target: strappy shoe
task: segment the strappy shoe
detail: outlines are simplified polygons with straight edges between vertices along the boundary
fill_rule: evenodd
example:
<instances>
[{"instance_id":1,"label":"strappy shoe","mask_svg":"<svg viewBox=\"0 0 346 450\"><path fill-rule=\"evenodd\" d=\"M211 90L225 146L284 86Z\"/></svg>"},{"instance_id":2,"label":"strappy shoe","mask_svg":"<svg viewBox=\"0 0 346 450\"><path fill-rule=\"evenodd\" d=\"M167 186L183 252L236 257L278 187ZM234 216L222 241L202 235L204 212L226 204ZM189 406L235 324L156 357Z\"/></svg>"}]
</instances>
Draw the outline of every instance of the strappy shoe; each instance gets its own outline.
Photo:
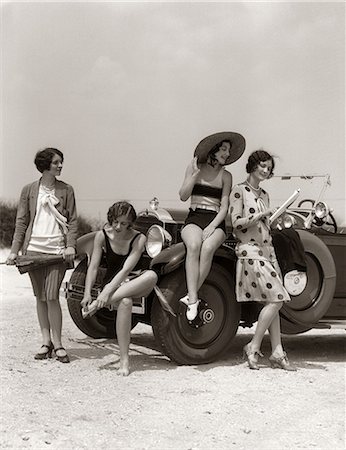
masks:
<instances>
[{"instance_id":1,"label":"strappy shoe","mask_svg":"<svg viewBox=\"0 0 346 450\"><path fill-rule=\"evenodd\" d=\"M62 350L66 352L66 351L64 347L59 347L54 349L56 357L57 360L62 363L69 363L70 361L69 356L66 354L62 356L57 355L57 351Z\"/></svg>"},{"instance_id":2,"label":"strappy shoe","mask_svg":"<svg viewBox=\"0 0 346 450\"><path fill-rule=\"evenodd\" d=\"M187 306L186 317L189 321L193 321L197 316L198 312L198 307L200 302L199 298L195 303L189 304Z\"/></svg>"},{"instance_id":3,"label":"strappy shoe","mask_svg":"<svg viewBox=\"0 0 346 450\"><path fill-rule=\"evenodd\" d=\"M189 303L189 299L188 295L185 296L179 299L179 302L187 306L186 316L189 321L193 321L196 317L198 313L198 306L200 302L199 298L195 303Z\"/></svg>"},{"instance_id":4,"label":"strappy shoe","mask_svg":"<svg viewBox=\"0 0 346 450\"><path fill-rule=\"evenodd\" d=\"M46 351L42 353L37 353L34 357L34 359L39 360L47 359L52 357L53 345L51 342L49 345L44 344L40 347L46 349Z\"/></svg>"},{"instance_id":5,"label":"strappy shoe","mask_svg":"<svg viewBox=\"0 0 346 450\"><path fill-rule=\"evenodd\" d=\"M248 365L250 369L255 370L259 370L258 363L257 365L258 359L258 357L263 357L263 354L259 351L260 350L256 351L251 350L250 345L250 343L243 347L243 359L247 359Z\"/></svg>"},{"instance_id":6,"label":"strappy shoe","mask_svg":"<svg viewBox=\"0 0 346 450\"><path fill-rule=\"evenodd\" d=\"M189 299L188 295L185 295L185 296L179 299L179 302L187 306L189 306Z\"/></svg>"},{"instance_id":7,"label":"strappy shoe","mask_svg":"<svg viewBox=\"0 0 346 450\"><path fill-rule=\"evenodd\" d=\"M272 368L280 368L287 371L294 371L298 370L294 367L290 365L286 352L284 352L282 356L277 357L273 355L270 356L269 359Z\"/></svg>"}]
</instances>

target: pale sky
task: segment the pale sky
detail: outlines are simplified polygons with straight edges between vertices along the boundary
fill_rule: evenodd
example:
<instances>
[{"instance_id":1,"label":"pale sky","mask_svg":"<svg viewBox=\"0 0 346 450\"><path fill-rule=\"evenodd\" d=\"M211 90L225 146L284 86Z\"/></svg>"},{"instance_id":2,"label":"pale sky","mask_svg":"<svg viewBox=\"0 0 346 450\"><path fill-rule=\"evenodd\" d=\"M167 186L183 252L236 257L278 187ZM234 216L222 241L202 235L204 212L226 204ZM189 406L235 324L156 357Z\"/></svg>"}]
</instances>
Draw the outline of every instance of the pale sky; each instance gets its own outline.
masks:
<instances>
[{"instance_id":1,"label":"pale sky","mask_svg":"<svg viewBox=\"0 0 346 450\"><path fill-rule=\"evenodd\" d=\"M340 223L345 225L345 6L343 2L203 2L149 3L89 2L23 3L3 2L1 6L2 20L2 151L0 196L5 199L16 200L23 185L40 177L33 164L35 152L47 146L57 147L64 152L65 162L61 179L73 185L80 213L92 216L104 215L109 205L120 199L128 199L141 206L155 195L161 200L161 206L186 206L178 200L178 191L187 165L198 142L209 134L220 131L235 131L244 135L247 145L244 157L228 168L236 183L244 180L246 160L252 151L262 147L278 157L276 173L315 174L331 173L332 185L325 195Z\"/></svg>"}]
</instances>

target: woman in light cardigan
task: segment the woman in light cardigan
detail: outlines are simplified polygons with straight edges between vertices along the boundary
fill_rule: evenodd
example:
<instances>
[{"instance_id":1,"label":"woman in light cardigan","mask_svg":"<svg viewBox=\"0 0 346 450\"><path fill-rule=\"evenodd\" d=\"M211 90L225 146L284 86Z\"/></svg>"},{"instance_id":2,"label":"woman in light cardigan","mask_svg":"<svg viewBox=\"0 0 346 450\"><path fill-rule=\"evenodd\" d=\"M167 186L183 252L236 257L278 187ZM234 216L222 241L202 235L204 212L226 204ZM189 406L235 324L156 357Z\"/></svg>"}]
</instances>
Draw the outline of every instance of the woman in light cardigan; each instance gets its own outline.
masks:
<instances>
[{"instance_id":1,"label":"woman in light cardigan","mask_svg":"<svg viewBox=\"0 0 346 450\"><path fill-rule=\"evenodd\" d=\"M61 174L63 162L63 154L60 150L53 148L47 148L36 153L35 162L38 171L42 173L42 177L38 180L25 186L22 190L17 211L15 230L10 253L7 259L7 265L15 264L16 258L20 249L23 254L42 255L50 254L63 256L62 262L29 271L29 274L36 299L38 319L42 336L42 346L34 358L40 360L50 358L54 349L58 360L63 363L69 363L69 358L61 342L62 324L62 313L59 298L59 292L66 269L74 260L77 234L77 217L73 187L55 178Z\"/></svg>"}]
</instances>

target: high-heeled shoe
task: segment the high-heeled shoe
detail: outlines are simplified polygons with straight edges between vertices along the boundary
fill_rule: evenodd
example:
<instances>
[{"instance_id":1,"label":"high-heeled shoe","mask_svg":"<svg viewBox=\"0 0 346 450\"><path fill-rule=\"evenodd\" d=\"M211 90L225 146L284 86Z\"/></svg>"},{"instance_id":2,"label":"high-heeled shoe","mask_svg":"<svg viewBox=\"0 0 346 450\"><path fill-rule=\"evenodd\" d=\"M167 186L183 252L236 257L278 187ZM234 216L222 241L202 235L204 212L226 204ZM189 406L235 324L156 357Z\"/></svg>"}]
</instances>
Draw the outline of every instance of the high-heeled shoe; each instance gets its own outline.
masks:
<instances>
[{"instance_id":1,"label":"high-heeled shoe","mask_svg":"<svg viewBox=\"0 0 346 450\"><path fill-rule=\"evenodd\" d=\"M291 365L290 364L285 351L282 356L278 357L271 355L269 358L270 363L273 369L274 368L280 368L287 371L296 371L297 369Z\"/></svg>"},{"instance_id":2,"label":"high-heeled shoe","mask_svg":"<svg viewBox=\"0 0 346 450\"><path fill-rule=\"evenodd\" d=\"M70 361L69 356L68 356L64 347L59 347L54 349L56 357L57 360L63 363L69 363ZM57 351L58 351L61 350L65 351L65 355L61 356L57 355Z\"/></svg>"},{"instance_id":3,"label":"high-heeled shoe","mask_svg":"<svg viewBox=\"0 0 346 450\"><path fill-rule=\"evenodd\" d=\"M46 349L46 351L42 353L37 353L34 357L34 359L39 360L47 359L52 357L53 345L51 342L49 345L44 344L40 347Z\"/></svg>"},{"instance_id":4,"label":"high-heeled shoe","mask_svg":"<svg viewBox=\"0 0 346 450\"><path fill-rule=\"evenodd\" d=\"M200 302L199 298L195 303L189 303L189 299L188 295L185 296L179 299L179 302L187 306L186 316L189 321L193 321L196 317L198 313L198 306Z\"/></svg>"},{"instance_id":5,"label":"high-heeled shoe","mask_svg":"<svg viewBox=\"0 0 346 450\"><path fill-rule=\"evenodd\" d=\"M189 299L188 295L185 295L185 296L179 299L179 302L187 306L189 305Z\"/></svg>"},{"instance_id":6,"label":"high-heeled shoe","mask_svg":"<svg viewBox=\"0 0 346 450\"><path fill-rule=\"evenodd\" d=\"M197 316L198 312L198 307L200 302L199 298L195 303L189 304L188 304L186 313L186 317L189 321L193 321Z\"/></svg>"},{"instance_id":7,"label":"high-heeled shoe","mask_svg":"<svg viewBox=\"0 0 346 450\"><path fill-rule=\"evenodd\" d=\"M259 350L257 351L253 351L250 347L250 343L249 343L243 347L243 359L247 359L248 365L250 369L255 370L259 370L258 364L258 357L263 357L263 355Z\"/></svg>"}]
</instances>

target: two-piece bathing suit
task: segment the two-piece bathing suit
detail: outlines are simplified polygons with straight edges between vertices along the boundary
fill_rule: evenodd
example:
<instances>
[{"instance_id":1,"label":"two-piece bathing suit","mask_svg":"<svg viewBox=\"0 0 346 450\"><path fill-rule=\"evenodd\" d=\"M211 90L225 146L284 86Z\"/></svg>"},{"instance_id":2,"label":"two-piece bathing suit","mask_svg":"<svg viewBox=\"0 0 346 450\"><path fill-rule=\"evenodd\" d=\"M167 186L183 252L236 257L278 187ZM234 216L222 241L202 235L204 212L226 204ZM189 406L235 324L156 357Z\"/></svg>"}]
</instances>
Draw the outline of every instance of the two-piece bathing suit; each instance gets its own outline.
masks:
<instances>
[{"instance_id":1,"label":"two-piece bathing suit","mask_svg":"<svg viewBox=\"0 0 346 450\"><path fill-rule=\"evenodd\" d=\"M191 196L191 204L189 209L189 213L185 221L185 225L192 224L196 225L202 229L206 228L214 219L220 210L222 195L222 179L224 171L220 170L212 185L201 179L200 175L198 176L197 181L193 188ZM224 219L217 227L222 229L226 235L226 227Z\"/></svg>"}]
</instances>

